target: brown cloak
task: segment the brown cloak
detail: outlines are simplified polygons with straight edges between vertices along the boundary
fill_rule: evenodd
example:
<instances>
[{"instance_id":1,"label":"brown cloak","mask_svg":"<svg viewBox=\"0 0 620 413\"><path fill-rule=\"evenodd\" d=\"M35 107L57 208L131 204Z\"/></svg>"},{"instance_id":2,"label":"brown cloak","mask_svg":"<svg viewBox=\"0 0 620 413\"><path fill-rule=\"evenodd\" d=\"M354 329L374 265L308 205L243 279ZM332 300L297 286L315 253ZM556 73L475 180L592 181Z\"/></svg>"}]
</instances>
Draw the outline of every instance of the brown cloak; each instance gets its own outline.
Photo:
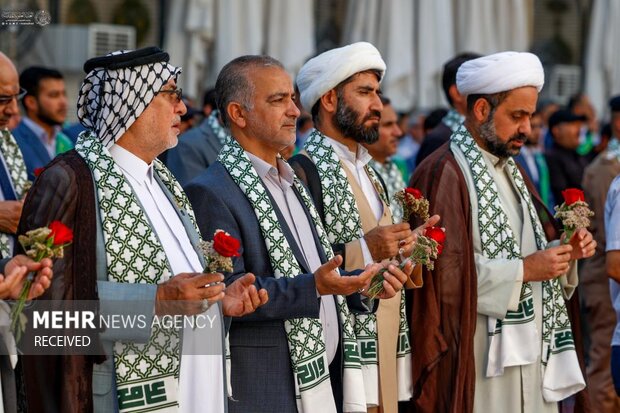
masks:
<instances>
[{"instance_id":1,"label":"brown cloak","mask_svg":"<svg viewBox=\"0 0 620 413\"><path fill-rule=\"evenodd\" d=\"M412 290L410 329L412 348L414 394L409 408L409 412L440 413L468 413L473 411L475 382L474 347L473 343L477 313L477 277L474 260L471 210L468 190L465 178L451 150L449 141L438 149L417 167L409 185L420 190L430 202L430 212L441 216L441 225L446 227L447 239L441 257L437 260L434 271L423 270L424 288ZM557 224L541 200L535 188L524 173L523 175L549 240L557 239L559 235ZM568 305L578 357L585 377L585 372L579 315L579 298L576 290ZM587 388L575 396L575 413L589 412L589 402ZM421 222L410 222L413 228Z\"/></svg>"}]
</instances>

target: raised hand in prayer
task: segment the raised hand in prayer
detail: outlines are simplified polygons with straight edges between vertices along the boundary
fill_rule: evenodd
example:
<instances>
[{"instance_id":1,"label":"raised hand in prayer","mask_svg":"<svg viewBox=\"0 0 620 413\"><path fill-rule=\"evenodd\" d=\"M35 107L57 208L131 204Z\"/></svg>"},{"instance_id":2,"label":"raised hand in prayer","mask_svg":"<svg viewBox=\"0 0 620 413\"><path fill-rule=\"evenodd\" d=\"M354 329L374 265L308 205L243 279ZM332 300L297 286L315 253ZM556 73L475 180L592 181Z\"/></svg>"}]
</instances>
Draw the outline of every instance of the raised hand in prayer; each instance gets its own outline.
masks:
<instances>
[{"instance_id":1,"label":"raised hand in prayer","mask_svg":"<svg viewBox=\"0 0 620 413\"><path fill-rule=\"evenodd\" d=\"M0 232L3 232L12 234L16 233L18 224L21 216L23 204L23 200L14 200L10 201L0 201Z\"/></svg>"},{"instance_id":2,"label":"raised hand in prayer","mask_svg":"<svg viewBox=\"0 0 620 413\"><path fill-rule=\"evenodd\" d=\"M268 292L264 289L257 290L254 284L256 277L251 273L247 273L226 287L224 297L222 300L222 307L224 316L237 317L243 316L253 312L259 307L267 303L268 299Z\"/></svg>"},{"instance_id":3,"label":"raised hand in prayer","mask_svg":"<svg viewBox=\"0 0 620 413\"><path fill-rule=\"evenodd\" d=\"M358 275L352 276L343 276L336 270L342 263L342 257L337 255L318 268L314 273L316 289L319 295L349 295L359 291L365 288L369 285L370 281L375 274L384 267L380 264L371 264L367 265L364 271Z\"/></svg>"},{"instance_id":4,"label":"raised hand in prayer","mask_svg":"<svg viewBox=\"0 0 620 413\"><path fill-rule=\"evenodd\" d=\"M163 283L158 285L156 296L156 314L160 315L165 314L180 314L193 315L201 313L205 310L205 303L211 304L224 298L224 291L225 287L223 275L218 273L180 273Z\"/></svg>"},{"instance_id":5,"label":"raised hand in prayer","mask_svg":"<svg viewBox=\"0 0 620 413\"><path fill-rule=\"evenodd\" d=\"M17 299L19 296L27 276L30 272L37 271L30 289L27 299L30 300L42 295L51 284L51 280L53 275L52 268L52 261L47 257L40 262L36 262L24 255L17 255L9 260L5 266L5 274L0 274L0 299Z\"/></svg>"}]
</instances>

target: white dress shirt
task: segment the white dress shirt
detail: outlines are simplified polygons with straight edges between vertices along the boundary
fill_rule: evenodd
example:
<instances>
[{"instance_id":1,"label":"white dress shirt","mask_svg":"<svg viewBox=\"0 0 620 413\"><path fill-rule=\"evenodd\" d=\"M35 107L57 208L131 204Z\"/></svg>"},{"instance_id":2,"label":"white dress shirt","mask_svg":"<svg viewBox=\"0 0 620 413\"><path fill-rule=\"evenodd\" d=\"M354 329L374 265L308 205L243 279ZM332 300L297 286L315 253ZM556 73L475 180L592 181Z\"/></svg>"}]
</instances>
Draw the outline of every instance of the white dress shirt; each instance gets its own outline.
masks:
<instances>
[{"instance_id":1,"label":"white dress shirt","mask_svg":"<svg viewBox=\"0 0 620 413\"><path fill-rule=\"evenodd\" d=\"M357 144L357 153L351 152L347 146L331 138L326 137L326 142L331 145L339 159L354 177L357 183L366 197L372 211L375 215L377 224L382 217L383 211L383 204L377 191L366 172L365 167L372 159L372 157L363 145ZM374 262L374 261L364 238L362 236L360 243L364 259L366 265Z\"/></svg>"},{"instance_id":2,"label":"white dress shirt","mask_svg":"<svg viewBox=\"0 0 620 413\"><path fill-rule=\"evenodd\" d=\"M608 191L605 207L605 223L606 245L606 251L611 251L620 250L620 176L617 176L612 182ZM620 346L620 283L610 278L610 292L612 305L616 313L618 321L614 330L611 344L614 346Z\"/></svg>"},{"instance_id":3,"label":"white dress shirt","mask_svg":"<svg viewBox=\"0 0 620 413\"><path fill-rule=\"evenodd\" d=\"M304 209L294 192L293 186L294 172L290 165L278 158L278 165L277 169L270 164L250 153L246 152L256 171L278 207L293 235L309 267L308 269L314 273L321 265L318 247L315 242L310 225L315 225L308 220ZM323 329L328 362L332 362L336 354L339 341L339 328L338 313L333 295L321 295L320 318Z\"/></svg>"},{"instance_id":4,"label":"white dress shirt","mask_svg":"<svg viewBox=\"0 0 620 413\"><path fill-rule=\"evenodd\" d=\"M173 273L202 272L203 268L183 224L170 200L163 191L154 176L153 167L119 145L113 145L109 150L112 157L127 179L143 208L165 252ZM220 334L216 333L218 329L200 328L195 329L187 328L183 330L183 348L180 361L179 396L180 410L184 412L197 413L205 411L224 412L224 376L220 341L222 332L218 306L212 306L205 313L208 318L219 320ZM200 347L211 346L214 339L220 348L219 352L206 350L200 351Z\"/></svg>"}]
</instances>

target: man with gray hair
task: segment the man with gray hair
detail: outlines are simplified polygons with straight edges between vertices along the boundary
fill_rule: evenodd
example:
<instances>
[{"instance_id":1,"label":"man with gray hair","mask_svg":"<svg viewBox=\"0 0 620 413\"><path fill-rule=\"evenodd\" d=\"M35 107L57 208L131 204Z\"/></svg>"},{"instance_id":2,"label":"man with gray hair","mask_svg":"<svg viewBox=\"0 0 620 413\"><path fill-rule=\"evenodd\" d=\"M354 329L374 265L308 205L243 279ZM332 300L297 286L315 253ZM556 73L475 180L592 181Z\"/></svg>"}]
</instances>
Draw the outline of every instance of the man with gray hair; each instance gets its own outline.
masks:
<instances>
[{"instance_id":1,"label":"man with gray hair","mask_svg":"<svg viewBox=\"0 0 620 413\"><path fill-rule=\"evenodd\" d=\"M444 249L432 272L424 273L425 288L414 291L412 317L412 336L417 358L414 363L414 407L421 412L516 412L558 413L558 402L582 390L585 383L575 349L581 343L575 343L566 304L577 286L576 260L592 256L596 243L584 227L560 245L551 214L546 210L531 182L525 179L512 158L519 153L530 131L530 117L535 111L538 94L544 84L544 72L539 59L531 53L503 52L468 61L462 64L457 73L457 88L467 99L467 112L464 123L451 135L450 143L437 150L420 165L412 178L412 184L428 195L431 210L441 215L448 234Z\"/></svg>"},{"instance_id":2,"label":"man with gray hair","mask_svg":"<svg viewBox=\"0 0 620 413\"><path fill-rule=\"evenodd\" d=\"M60 218L75 232L73 246L54 269L58 276L45 298L59 300L99 300L102 313L107 314L120 304L131 302L148 321L131 329L107 329L98 337L107 358L78 355L23 357L29 411L46 412L66 411L177 412L226 412L226 381L224 355L224 321L222 316L241 316L267 301L266 292L255 289L253 274L244 274L224 291L223 275L218 273L204 274L205 262L193 211L180 185L157 158L160 153L176 144L180 117L186 109L175 81L182 70L168 63L169 55L156 47L120 52L88 60L83 67L86 73L78 98L78 117L87 130L80 135L75 149L56 158L37 179L27 199L19 229L21 233ZM170 315L170 304L181 301L184 305L173 308L185 315L201 314L214 321L212 328L164 329L152 321L154 316ZM48 375L51 370L61 378L50 385Z\"/></svg>"},{"instance_id":3,"label":"man with gray hair","mask_svg":"<svg viewBox=\"0 0 620 413\"><path fill-rule=\"evenodd\" d=\"M367 288L371 278L383 265L368 265L363 272L339 273L337 269L344 259L334 255L312 199L291 168L278 153L294 142L296 120L300 113L294 102L294 91L290 77L278 61L268 56L242 56L228 63L219 74L216 89L223 120L230 128L233 139L224 146L217 161L185 188L196 212L199 225L204 234L212 233L215 228L223 228L241 240L243 252L227 282L231 282L249 270L257 275L257 284L269 292L270 301L254 313L232 322L230 329L233 401L229 402L230 412L329 413L365 411L366 406L358 348L351 318L352 313L371 313L376 308L359 292ZM390 298L397 294L413 268L410 264L401 271L397 266L386 265L384 292L377 298Z\"/></svg>"}]
</instances>

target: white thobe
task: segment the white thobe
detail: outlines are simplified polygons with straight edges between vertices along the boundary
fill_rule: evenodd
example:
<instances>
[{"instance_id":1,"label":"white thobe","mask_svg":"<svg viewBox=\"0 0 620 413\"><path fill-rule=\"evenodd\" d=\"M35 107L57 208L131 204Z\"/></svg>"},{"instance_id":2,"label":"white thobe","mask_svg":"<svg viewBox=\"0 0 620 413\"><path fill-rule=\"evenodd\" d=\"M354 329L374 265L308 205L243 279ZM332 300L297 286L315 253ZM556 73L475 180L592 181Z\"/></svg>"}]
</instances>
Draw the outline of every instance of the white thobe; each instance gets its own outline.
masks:
<instances>
[{"instance_id":1,"label":"white thobe","mask_svg":"<svg viewBox=\"0 0 620 413\"><path fill-rule=\"evenodd\" d=\"M213 328L186 328L183 332L183 347L180 360L179 395L179 410L184 413L215 412L224 412L224 378L221 340L223 327L218 306L211 306L204 314L203 320L215 320ZM200 273L203 269L197 254L179 217L176 210L154 177L153 164L149 165L130 152L118 145L113 145L110 149L110 153L132 187L146 214L165 252L173 274L196 272Z\"/></svg>"},{"instance_id":2,"label":"white thobe","mask_svg":"<svg viewBox=\"0 0 620 413\"><path fill-rule=\"evenodd\" d=\"M458 147L452 143L451 148L466 180L472 209L472 224L474 248L474 255L478 280L478 312L474 342L474 351L476 374L474 404L474 412L485 413L493 412L512 413L532 412L541 413L557 413L557 403L547 403L542 397L542 374L540 353L534 364L506 367L502 376L486 378L489 345L488 330L488 317L503 319L509 310L517 311L523 278L523 259L488 259L482 255L482 247L478 219L478 202L474 181L466 159ZM525 201L521 196L505 166L505 162L486 151L482 151L484 161L491 176L497 185L499 198L514 234L521 247L521 254L524 258L537 250L535 235ZM533 293L536 330L540 343L542 331L542 282L531 282ZM560 278L565 298L570 297L577 285L577 267L573 261L568 273ZM556 240L547 246L559 245Z\"/></svg>"}]
</instances>

